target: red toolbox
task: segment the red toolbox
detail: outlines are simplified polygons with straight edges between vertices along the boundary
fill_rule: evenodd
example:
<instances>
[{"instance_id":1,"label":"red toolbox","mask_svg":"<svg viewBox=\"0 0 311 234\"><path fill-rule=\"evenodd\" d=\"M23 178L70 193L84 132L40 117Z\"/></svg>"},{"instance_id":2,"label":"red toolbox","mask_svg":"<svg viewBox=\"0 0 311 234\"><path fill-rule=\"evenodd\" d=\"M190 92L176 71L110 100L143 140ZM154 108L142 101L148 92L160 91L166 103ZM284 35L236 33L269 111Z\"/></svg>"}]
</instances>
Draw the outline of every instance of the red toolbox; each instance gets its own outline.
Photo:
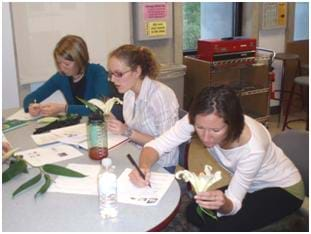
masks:
<instances>
[{"instance_id":1,"label":"red toolbox","mask_svg":"<svg viewBox=\"0 0 311 234\"><path fill-rule=\"evenodd\" d=\"M198 59L206 60L211 62L224 60L235 59L255 57L256 51L256 39L250 38L229 38L231 39L225 38L227 39L220 39L202 40L198 40Z\"/></svg>"}]
</instances>

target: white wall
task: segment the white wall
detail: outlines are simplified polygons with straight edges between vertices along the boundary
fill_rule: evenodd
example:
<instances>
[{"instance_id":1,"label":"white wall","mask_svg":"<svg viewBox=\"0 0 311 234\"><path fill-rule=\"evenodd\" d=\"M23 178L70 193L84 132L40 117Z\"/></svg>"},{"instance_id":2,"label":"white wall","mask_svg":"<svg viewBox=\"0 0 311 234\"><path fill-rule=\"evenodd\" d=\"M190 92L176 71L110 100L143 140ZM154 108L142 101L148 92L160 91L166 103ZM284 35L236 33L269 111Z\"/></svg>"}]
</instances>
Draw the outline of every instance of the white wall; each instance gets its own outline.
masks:
<instances>
[{"instance_id":1,"label":"white wall","mask_svg":"<svg viewBox=\"0 0 311 234\"><path fill-rule=\"evenodd\" d=\"M2 109L15 108L20 106L19 99L18 78L17 80L16 64L14 50L13 38L12 31L12 24L10 10L9 3L2 3Z\"/></svg>"}]
</instances>

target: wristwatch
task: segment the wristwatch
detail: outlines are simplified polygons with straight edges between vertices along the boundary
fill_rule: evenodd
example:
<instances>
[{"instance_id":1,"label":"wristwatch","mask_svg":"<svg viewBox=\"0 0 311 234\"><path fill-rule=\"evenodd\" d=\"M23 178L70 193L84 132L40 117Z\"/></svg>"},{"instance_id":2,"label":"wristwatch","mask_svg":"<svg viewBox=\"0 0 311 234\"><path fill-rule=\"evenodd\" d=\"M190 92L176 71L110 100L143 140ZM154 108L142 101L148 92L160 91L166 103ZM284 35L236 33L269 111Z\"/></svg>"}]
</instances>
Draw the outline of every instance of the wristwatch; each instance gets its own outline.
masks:
<instances>
[{"instance_id":1,"label":"wristwatch","mask_svg":"<svg viewBox=\"0 0 311 234\"><path fill-rule=\"evenodd\" d=\"M130 127L127 127L127 129L122 135L128 138L132 135L133 131Z\"/></svg>"}]
</instances>

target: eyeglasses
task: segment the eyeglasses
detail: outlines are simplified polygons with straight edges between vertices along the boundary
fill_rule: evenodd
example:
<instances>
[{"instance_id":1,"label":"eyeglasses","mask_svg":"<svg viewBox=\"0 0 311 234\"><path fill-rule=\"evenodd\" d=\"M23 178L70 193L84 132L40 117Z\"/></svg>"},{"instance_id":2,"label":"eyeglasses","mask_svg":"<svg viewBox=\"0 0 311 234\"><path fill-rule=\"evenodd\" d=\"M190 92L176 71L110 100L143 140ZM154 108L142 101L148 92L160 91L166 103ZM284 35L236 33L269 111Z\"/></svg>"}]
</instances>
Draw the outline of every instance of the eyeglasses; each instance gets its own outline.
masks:
<instances>
[{"instance_id":1,"label":"eyeglasses","mask_svg":"<svg viewBox=\"0 0 311 234\"><path fill-rule=\"evenodd\" d=\"M127 73L133 70L127 70L129 71L121 72L108 72L108 80L112 81L110 80L112 80L112 76L113 76L118 79L120 79Z\"/></svg>"}]
</instances>

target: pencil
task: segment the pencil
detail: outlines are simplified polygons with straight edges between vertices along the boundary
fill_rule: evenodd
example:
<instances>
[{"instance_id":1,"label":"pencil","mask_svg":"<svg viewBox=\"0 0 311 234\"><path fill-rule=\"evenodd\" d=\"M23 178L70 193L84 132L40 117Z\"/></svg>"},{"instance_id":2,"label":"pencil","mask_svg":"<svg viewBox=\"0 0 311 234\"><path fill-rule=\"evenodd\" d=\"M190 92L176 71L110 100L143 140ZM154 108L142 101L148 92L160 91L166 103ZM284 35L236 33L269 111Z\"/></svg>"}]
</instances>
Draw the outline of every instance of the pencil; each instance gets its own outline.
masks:
<instances>
[{"instance_id":1,"label":"pencil","mask_svg":"<svg viewBox=\"0 0 311 234\"><path fill-rule=\"evenodd\" d=\"M134 160L130 154L127 154L127 157L131 163L137 170L140 176L145 180L145 176L141 170L138 166L136 162ZM148 186L151 187L150 183L149 182Z\"/></svg>"}]
</instances>

